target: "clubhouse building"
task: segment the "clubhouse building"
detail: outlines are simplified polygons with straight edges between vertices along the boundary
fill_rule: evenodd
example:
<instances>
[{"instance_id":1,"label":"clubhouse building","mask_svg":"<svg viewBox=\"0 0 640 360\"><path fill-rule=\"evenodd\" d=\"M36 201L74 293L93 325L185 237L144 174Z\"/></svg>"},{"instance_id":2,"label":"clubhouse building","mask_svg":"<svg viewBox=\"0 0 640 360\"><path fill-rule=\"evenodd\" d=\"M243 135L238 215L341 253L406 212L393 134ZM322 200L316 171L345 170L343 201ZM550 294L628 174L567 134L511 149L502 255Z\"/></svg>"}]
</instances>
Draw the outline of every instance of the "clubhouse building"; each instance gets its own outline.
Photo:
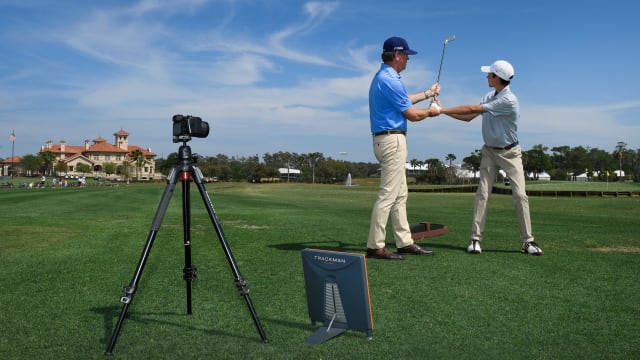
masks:
<instances>
[{"instance_id":1,"label":"clubhouse building","mask_svg":"<svg viewBox=\"0 0 640 360\"><path fill-rule=\"evenodd\" d=\"M144 180L156 178L155 165L155 154L150 150L129 144L129 133L122 129L114 133L115 140L113 144L108 143L106 139L99 137L91 141L85 140L83 145L70 145L62 140L56 145L50 140L41 148L40 152L50 152L55 155L54 165L63 161L67 166L68 170L66 175L82 175L77 170L78 165L83 164L90 166L94 177L100 176L110 178L122 179L127 172L130 178L138 176ZM116 174L107 175L104 170L105 163L114 163L117 169ZM138 150L144 159L141 167L138 170L134 155Z\"/></svg>"}]
</instances>

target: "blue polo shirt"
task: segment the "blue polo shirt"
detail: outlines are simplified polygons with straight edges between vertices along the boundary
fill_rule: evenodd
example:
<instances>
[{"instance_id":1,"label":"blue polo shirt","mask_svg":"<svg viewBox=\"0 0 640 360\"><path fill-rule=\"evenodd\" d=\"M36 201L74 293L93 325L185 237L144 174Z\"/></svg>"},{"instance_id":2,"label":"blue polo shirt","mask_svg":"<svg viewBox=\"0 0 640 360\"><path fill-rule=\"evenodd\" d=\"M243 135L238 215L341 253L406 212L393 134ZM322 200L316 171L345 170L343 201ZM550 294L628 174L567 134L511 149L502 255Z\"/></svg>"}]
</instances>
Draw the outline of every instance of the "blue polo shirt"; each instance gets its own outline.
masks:
<instances>
[{"instance_id":1,"label":"blue polo shirt","mask_svg":"<svg viewBox=\"0 0 640 360\"><path fill-rule=\"evenodd\" d=\"M383 63L380 69L373 78L369 91L369 98L370 120L371 132L375 133L387 130L407 130L407 120L403 113L412 106L404 85L401 80L401 76L390 66Z\"/></svg>"},{"instance_id":2,"label":"blue polo shirt","mask_svg":"<svg viewBox=\"0 0 640 360\"><path fill-rule=\"evenodd\" d=\"M518 126L517 122L520 116L519 107L519 102L515 94L511 91L510 86L506 86L501 92L497 94L493 91L485 95L481 103L486 112L482 113L482 132L485 145L493 147L504 147L518 142L518 138L517 134Z\"/></svg>"}]
</instances>

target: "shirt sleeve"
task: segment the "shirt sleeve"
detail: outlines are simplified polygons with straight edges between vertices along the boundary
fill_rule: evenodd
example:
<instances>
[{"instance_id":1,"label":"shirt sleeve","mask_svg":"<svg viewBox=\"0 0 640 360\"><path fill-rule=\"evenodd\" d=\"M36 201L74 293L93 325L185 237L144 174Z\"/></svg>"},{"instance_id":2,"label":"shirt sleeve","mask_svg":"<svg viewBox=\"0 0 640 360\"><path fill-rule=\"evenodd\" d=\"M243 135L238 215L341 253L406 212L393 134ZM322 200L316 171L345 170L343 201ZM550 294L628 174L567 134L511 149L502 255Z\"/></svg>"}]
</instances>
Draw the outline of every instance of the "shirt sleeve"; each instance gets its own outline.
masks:
<instances>
[{"instance_id":1,"label":"shirt sleeve","mask_svg":"<svg viewBox=\"0 0 640 360\"><path fill-rule=\"evenodd\" d=\"M502 96L492 100L491 100L483 104L482 105L485 110L495 117L497 117L512 114L514 111L515 104L513 100L507 96Z\"/></svg>"}]
</instances>

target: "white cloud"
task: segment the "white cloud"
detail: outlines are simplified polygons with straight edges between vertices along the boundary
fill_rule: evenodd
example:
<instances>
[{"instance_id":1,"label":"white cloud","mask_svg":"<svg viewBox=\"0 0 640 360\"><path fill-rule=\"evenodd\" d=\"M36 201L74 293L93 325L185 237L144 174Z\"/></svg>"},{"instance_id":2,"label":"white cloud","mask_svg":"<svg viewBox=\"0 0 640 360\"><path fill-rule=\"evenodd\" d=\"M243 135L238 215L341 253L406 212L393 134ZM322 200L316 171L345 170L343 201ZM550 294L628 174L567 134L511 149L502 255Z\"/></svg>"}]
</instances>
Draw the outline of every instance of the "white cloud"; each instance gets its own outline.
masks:
<instances>
[{"instance_id":1,"label":"white cloud","mask_svg":"<svg viewBox=\"0 0 640 360\"><path fill-rule=\"evenodd\" d=\"M154 12L191 12L196 10L200 7L208 2L210 0L174 0L170 1L156 0L140 0L125 11L130 14L134 14L138 16L146 15L146 14Z\"/></svg>"},{"instance_id":2,"label":"white cloud","mask_svg":"<svg viewBox=\"0 0 640 360\"><path fill-rule=\"evenodd\" d=\"M590 106L542 106L532 105L528 108L523 106L520 129L521 133L533 135L525 142L532 145L541 144L551 147L564 145L573 146L585 146L596 147L606 151L612 151L618 141L628 141L635 144L638 139L636 134L637 130L637 124L625 124L620 122L620 112L624 110L637 110L640 106L640 102L624 102L622 103L613 103Z\"/></svg>"}]
</instances>

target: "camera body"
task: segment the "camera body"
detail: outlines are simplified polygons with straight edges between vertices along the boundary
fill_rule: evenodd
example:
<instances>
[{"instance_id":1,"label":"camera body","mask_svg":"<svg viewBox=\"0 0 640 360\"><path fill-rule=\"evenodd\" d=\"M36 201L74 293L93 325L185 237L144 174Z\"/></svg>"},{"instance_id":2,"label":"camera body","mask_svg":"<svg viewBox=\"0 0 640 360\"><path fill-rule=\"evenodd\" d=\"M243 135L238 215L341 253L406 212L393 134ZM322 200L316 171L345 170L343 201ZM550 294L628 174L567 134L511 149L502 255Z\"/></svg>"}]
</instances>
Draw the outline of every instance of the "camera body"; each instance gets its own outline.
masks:
<instances>
[{"instance_id":1,"label":"camera body","mask_svg":"<svg viewBox=\"0 0 640 360\"><path fill-rule=\"evenodd\" d=\"M173 143L190 141L192 137L204 138L208 136L210 129L208 123L204 121L199 117L188 115L182 115L178 114L173 116Z\"/></svg>"}]
</instances>

